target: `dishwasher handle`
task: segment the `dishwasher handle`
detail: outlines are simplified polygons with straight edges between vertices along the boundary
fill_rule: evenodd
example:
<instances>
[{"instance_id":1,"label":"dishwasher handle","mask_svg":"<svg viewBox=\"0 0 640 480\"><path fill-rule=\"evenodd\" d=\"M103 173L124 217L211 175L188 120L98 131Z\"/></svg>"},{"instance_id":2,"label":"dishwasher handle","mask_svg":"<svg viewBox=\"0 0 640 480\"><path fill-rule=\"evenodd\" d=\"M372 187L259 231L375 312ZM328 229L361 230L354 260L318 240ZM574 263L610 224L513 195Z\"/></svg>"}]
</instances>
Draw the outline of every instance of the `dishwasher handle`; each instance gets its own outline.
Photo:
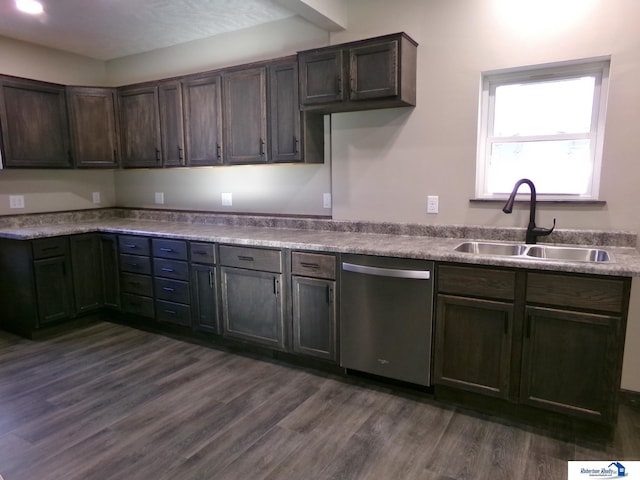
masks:
<instances>
[{"instance_id":1,"label":"dishwasher handle","mask_svg":"<svg viewBox=\"0 0 640 480\"><path fill-rule=\"evenodd\" d=\"M391 268L375 267L343 262L342 265L342 270L357 273L387 277L402 278L424 280L430 280L430 270L408 270Z\"/></svg>"}]
</instances>

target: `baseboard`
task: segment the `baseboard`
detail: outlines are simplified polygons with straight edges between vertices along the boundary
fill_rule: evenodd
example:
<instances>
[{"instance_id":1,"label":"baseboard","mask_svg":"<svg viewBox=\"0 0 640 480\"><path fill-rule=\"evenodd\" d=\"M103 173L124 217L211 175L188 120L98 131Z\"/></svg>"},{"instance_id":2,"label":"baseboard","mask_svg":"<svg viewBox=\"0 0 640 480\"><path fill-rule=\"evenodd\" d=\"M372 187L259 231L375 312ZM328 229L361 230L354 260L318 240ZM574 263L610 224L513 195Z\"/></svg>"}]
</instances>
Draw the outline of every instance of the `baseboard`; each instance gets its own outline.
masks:
<instances>
[{"instance_id":1,"label":"baseboard","mask_svg":"<svg viewBox=\"0 0 640 480\"><path fill-rule=\"evenodd\" d=\"M640 409L640 392L633 391L621 389L619 393L619 403L622 404Z\"/></svg>"}]
</instances>

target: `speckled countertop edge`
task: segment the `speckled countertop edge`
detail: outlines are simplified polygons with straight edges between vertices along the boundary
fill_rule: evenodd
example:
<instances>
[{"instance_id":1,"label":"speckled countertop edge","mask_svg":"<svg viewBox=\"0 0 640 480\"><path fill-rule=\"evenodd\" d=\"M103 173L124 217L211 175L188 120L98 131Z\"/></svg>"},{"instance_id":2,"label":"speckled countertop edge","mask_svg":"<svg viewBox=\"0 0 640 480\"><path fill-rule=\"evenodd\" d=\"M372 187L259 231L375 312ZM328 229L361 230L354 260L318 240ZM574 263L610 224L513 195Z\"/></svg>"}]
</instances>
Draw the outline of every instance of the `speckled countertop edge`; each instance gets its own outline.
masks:
<instances>
[{"instance_id":1,"label":"speckled countertop edge","mask_svg":"<svg viewBox=\"0 0 640 480\"><path fill-rule=\"evenodd\" d=\"M635 247L635 234L624 232L561 231L557 238L576 240L564 242L569 244L605 247L613 257L613 262L593 263L543 260L530 258L484 255L455 252L454 247L464 240L516 241L523 236L524 229L493 229L489 227L447 226L417 226L397 224L375 224L329 221L322 219L286 219L270 217L225 217L178 213L171 215L161 212L130 211L124 213L114 209L97 214L83 213L65 215L45 214L49 217L30 216L27 222L0 222L0 237L21 240L94 232L142 235L251 246L391 256L473 264L502 266L541 270L621 276L640 276L640 253Z\"/></svg>"}]
</instances>

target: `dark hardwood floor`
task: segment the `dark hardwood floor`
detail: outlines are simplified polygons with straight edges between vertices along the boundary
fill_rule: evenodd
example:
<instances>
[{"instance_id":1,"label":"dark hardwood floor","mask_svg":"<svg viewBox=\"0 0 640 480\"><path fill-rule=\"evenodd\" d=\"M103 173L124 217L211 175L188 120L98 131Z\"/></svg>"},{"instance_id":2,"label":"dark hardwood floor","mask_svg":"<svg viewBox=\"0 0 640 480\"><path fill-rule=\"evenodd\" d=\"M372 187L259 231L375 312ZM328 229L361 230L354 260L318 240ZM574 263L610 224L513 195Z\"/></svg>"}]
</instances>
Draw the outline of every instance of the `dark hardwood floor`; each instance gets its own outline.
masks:
<instances>
[{"instance_id":1,"label":"dark hardwood floor","mask_svg":"<svg viewBox=\"0 0 640 480\"><path fill-rule=\"evenodd\" d=\"M7 480L204 479L281 480L333 479L430 480L471 479L562 479L567 477L567 460L640 460L640 410L622 404L614 438L603 442L562 440L530 427L519 426L437 403L431 397L368 383L360 379L347 379L205 347L119 325L103 322L39 341L24 340L0 330L0 474Z\"/></svg>"}]
</instances>

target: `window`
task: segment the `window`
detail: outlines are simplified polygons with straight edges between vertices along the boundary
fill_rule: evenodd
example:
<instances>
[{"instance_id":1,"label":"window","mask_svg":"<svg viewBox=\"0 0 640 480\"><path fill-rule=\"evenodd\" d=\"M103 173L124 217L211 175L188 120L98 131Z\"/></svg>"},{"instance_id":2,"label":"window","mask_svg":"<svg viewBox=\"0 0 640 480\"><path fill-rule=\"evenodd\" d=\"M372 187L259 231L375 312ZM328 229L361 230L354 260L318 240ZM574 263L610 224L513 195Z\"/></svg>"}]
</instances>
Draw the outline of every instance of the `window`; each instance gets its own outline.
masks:
<instances>
[{"instance_id":1,"label":"window","mask_svg":"<svg viewBox=\"0 0 640 480\"><path fill-rule=\"evenodd\" d=\"M539 198L558 200L597 200L598 196L609 66L609 60L601 60L488 73L483 75L481 98L478 154L476 180L476 199L500 199L509 194L517 180L527 177L534 182Z\"/></svg>"}]
</instances>

